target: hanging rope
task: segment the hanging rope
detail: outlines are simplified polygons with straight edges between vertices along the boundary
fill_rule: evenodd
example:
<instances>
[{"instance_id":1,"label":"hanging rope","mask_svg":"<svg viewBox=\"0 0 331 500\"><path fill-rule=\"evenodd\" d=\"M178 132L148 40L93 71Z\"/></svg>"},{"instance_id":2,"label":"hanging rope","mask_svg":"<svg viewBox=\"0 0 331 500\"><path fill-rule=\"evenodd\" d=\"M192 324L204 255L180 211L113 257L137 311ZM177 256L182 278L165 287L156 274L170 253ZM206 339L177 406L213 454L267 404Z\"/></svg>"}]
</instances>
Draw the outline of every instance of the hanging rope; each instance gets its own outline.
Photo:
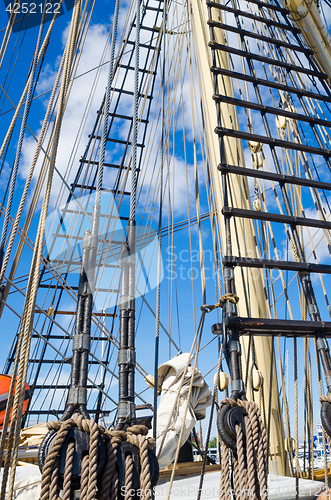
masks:
<instances>
[{"instance_id":1,"label":"hanging rope","mask_svg":"<svg viewBox=\"0 0 331 500\"><path fill-rule=\"evenodd\" d=\"M19 102L15 110L15 112L10 125L7 131L0 150L0 158L2 158L8 142L10 138L13 131L22 106L24 102L28 90L29 82L31 75L25 85L24 89ZM58 10L54 14L43 42L42 46L39 51L38 55L37 64L39 64L39 62L48 45L50 36L56 19L58 14ZM59 6L61 6L64 0L59 0Z\"/></svg>"},{"instance_id":2,"label":"hanging rope","mask_svg":"<svg viewBox=\"0 0 331 500\"><path fill-rule=\"evenodd\" d=\"M156 298L155 348L154 365L154 381L158 380L159 348L160 313L161 287L162 255L162 227L163 205L163 180L164 162L165 140L165 125L164 121L165 115L165 57L166 53L165 49L166 41L166 28L167 2L164 0L163 9L163 35L162 58L162 64L161 85L162 89L161 112L161 144L160 179L159 208L158 235L157 287ZM157 409L158 383L155 382L154 389L153 408L154 406L153 419L153 436L156 440L157 424Z\"/></svg>"},{"instance_id":3,"label":"hanging rope","mask_svg":"<svg viewBox=\"0 0 331 500\"><path fill-rule=\"evenodd\" d=\"M2 284L10 257L19 225L21 216L22 214L34 172L45 135L48 122L51 113L59 82L62 72L65 59L65 52L59 67L59 68L53 88L41 130L39 136L36 148L29 171L21 198L19 206L16 213L5 255L3 261L0 273L0 285Z\"/></svg>"},{"instance_id":4,"label":"hanging rope","mask_svg":"<svg viewBox=\"0 0 331 500\"><path fill-rule=\"evenodd\" d=\"M25 396L25 386L28 367L34 315L39 279L39 273L41 262L47 214L55 165L66 98L70 77L71 68L78 37L77 34L82 2L81 0L75 3L70 30L63 76L59 97L59 106L57 111L54 138L44 196L35 244L24 306L18 343L18 350L21 354L16 356L4 422L4 429L8 428L11 410L12 406L12 414L10 424L0 498L4 500L6 493L6 488L10 464L11 468L7 499L11 500L13 496L14 484L22 415ZM2 460L6 438L7 434L3 433L0 444L0 459Z\"/></svg>"},{"instance_id":5,"label":"hanging rope","mask_svg":"<svg viewBox=\"0 0 331 500\"><path fill-rule=\"evenodd\" d=\"M240 406L246 410L247 414L244 418L245 424L246 446L244 443L244 436L243 431L239 425L236 425L236 439L237 453L232 453L232 458L234 481L233 485L234 495L240 497L247 494L247 498L267 500L268 496L267 482L268 468L267 439L267 434L257 404L253 402L244 401L227 398L221 402L220 408L225 405L230 405L231 407ZM230 472L230 450L223 441L222 448L222 462L220 492L220 499L229 498L229 495L232 490Z\"/></svg>"},{"instance_id":6,"label":"hanging rope","mask_svg":"<svg viewBox=\"0 0 331 500\"><path fill-rule=\"evenodd\" d=\"M141 16L140 14L141 0L137 0L136 21L135 55L134 78L134 98L133 111L132 134L132 142L131 185L130 210L130 219L134 222L136 213L136 202L137 180L137 149L138 127L139 90L139 62L140 44Z\"/></svg>"},{"instance_id":7,"label":"hanging rope","mask_svg":"<svg viewBox=\"0 0 331 500\"><path fill-rule=\"evenodd\" d=\"M127 441L139 449L140 461L140 488L142 500L149 500L152 496L152 489L148 453L155 445L154 439L147 438L148 430L145 426L137 425L128 428L126 432L122 431L109 431L89 419L83 419L81 415L75 414L73 418L65 421L48 422L47 426L49 430L58 432L43 467L41 483L41 500L57 500L60 491L59 478L59 455L71 429L76 427L90 436L89 445L89 453L84 456L82 463L82 472L80 482L81 500L94 500L97 494L100 500L115 500L119 494L119 483L116 453L120 443ZM66 452L64 477L62 488L63 492L62 499L69 500L72 491L73 453L74 449L69 441ZM107 452L107 461L101 477L97 478L97 454L99 435L106 442ZM124 485L127 499L132 497L133 461L131 455L127 455L125 462ZM97 484L97 479L101 485L99 490Z\"/></svg>"},{"instance_id":8,"label":"hanging rope","mask_svg":"<svg viewBox=\"0 0 331 500\"><path fill-rule=\"evenodd\" d=\"M40 49L41 43L46 17L46 12L47 10L44 5L44 8L36 44L28 86L26 101L19 135L17 148L11 175L11 179L5 215L2 230L0 241L0 269L3 261L5 243L6 239L9 221L15 188L19 164L23 143L24 136L27 120L31 105L35 76L38 64L38 56Z\"/></svg>"},{"instance_id":9,"label":"hanging rope","mask_svg":"<svg viewBox=\"0 0 331 500\"><path fill-rule=\"evenodd\" d=\"M107 88L106 89L106 95L104 108L102 132L97 177L96 189L95 204L100 205L101 192L103 177L105 154L105 152L107 141L109 114L112 91L112 87L114 67L115 53L116 42L120 0L116 0L113 24L112 29L112 35L110 53Z\"/></svg>"}]
</instances>

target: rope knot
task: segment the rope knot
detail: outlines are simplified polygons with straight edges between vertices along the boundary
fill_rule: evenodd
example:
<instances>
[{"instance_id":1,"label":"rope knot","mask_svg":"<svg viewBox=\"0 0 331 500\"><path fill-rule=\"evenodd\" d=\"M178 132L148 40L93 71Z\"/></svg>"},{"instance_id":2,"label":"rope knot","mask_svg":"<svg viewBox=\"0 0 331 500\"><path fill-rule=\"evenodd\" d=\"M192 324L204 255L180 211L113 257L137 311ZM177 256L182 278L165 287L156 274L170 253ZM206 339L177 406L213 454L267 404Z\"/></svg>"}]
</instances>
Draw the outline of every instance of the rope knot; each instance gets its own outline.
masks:
<instances>
[{"instance_id":1,"label":"rope knot","mask_svg":"<svg viewBox=\"0 0 331 500\"><path fill-rule=\"evenodd\" d=\"M219 307L221 307L222 308L227 300L231 302L232 303L236 304L239 302L239 298L236 294L232 293L228 293L228 294L223 295L218 302L212 305L205 304L200 307L200 311L208 313Z\"/></svg>"},{"instance_id":2,"label":"rope knot","mask_svg":"<svg viewBox=\"0 0 331 500\"><path fill-rule=\"evenodd\" d=\"M321 403L326 402L331 403L331 394L327 394L329 395L323 395L320 397L320 401Z\"/></svg>"},{"instance_id":3,"label":"rope knot","mask_svg":"<svg viewBox=\"0 0 331 500\"><path fill-rule=\"evenodd\" d=\"M223 307L226 301L228 301L234 304L237 304L239 301L239 297L234 293L226 293L228 294L224 294L220 299L219 303L221 308Z\"/></svg>"},{"instance_id":4,"label":"rope knot","mask_svg":"<svg viewBox=\"0 0 331 500\"><path fill-rule=\"evenodd\" d=\"M128 427L127 430L127 434L142 435L146 436L148 434L148 430L146 426L144 425L133 425L135 426Z\"/></svg>"},{"instance_id":5,"label":"rope knot","mask_svg":"<svg viewBox=\"0 0 331 500\"><path fill-rule=\"evenodd\" d=\"M54 430L58 431L60 429L61 425L61 421L50 421L46 423L48 430Z\"/></svg>"},{"instance_id":6,"label":"rope knot","mask_svg":"<svg viewBox=\"0 0 331 500\"><path fill-rule=\"evenodd\" d=\"M119 430L113 430L109 431L106 431L105 434L110 440L115 440L118 442L124 442L126 439L126 432Z\"/></svg>"}]
</instances>

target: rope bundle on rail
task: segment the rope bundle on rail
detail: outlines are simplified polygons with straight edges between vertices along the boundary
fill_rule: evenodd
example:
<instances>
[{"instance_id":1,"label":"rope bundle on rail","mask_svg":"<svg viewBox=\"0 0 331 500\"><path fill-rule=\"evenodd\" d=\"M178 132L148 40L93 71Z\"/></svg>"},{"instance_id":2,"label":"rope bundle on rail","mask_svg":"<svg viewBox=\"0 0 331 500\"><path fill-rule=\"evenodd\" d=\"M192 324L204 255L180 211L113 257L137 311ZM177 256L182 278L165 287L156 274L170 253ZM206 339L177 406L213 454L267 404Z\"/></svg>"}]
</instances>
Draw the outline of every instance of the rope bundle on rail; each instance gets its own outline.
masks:
<instances>
[{"instance_id":1,"label":"rope bundle on rail","mask_svg":"<svg viewBox=\"0 0 331 500\"><path fill-rule=\"evenodd\" d=\"M137 425L127 428L127 431L107 430L103 427L96 424L93 420L85 419L80 414L75 414L72 419L48 423L48 428L57 432L56 436L47 457L42 471L41 490L40 500L58 500L60 488L62 491L62 500L70 500L73 489L72 484L72 478L75 448L75 443L69 440L66 451L63 481L63 487L59 483L59 474L61 450L71 429L76 427L89 435L89 453L82 458L80 481L80 500L93 500L97 497L101 500L116 500L119 496L119 489L124 486L124 498L132 498L133 476L133 460L130 454L126 454L125 463L124 485L120 485L117 463L117 452L119 444L126 441L135 446L139 449L140 467L140 497L144 500L152 499L152 492L150 468L148 452L154 448L156 442L151 438L147 438L148 429L142 425ZM98 464L98 445L99 435L105 441L107 452L106 464L99 478L97 470Z\"/></svg>"},{"instance_id":2,"label":"rope bundle on rail","mask_svg":"<svg viewBox=\"0 0 331 500\"><path fill-rule=\"evenodd\" d=\"M233 489L234 498L257 500L267 500L268 496L267 482L268 468L267 439L266 430L263 423L258 406L253 402L238 400L228 398L221 401L220 408L226 405L243 407L247 413L244 419L246 429L242 429L240 425L236 425L236 453L233 453L232 467L233 473L233 487L232 489L230 474L231 471L230 464L229 448L223 441L222 446L222 462L220 492L220 499L229 498Z\"/></svg>"}]
</instances>

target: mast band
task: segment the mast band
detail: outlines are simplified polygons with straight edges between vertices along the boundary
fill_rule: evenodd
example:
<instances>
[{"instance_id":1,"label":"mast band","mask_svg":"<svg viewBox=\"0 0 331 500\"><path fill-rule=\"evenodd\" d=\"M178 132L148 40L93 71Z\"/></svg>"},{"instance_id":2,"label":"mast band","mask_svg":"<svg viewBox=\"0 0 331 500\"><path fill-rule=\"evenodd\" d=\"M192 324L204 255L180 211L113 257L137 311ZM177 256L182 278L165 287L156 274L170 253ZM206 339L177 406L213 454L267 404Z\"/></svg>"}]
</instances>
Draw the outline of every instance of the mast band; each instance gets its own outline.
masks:
<instances>
[{"instance_id":1,"label":"mast band","mask_svg":"<svg viewBox=\"0 0 331 500\"><path fill-rule=\"evenodd\" d=\"M80 404L86 404L87 400L87 389L82 387L70 387L69 390L68 399L67 404L79 405Z\"/></svg>"},{"instance_id":2,"label":"mast band","mask_svg":"<svg viewBox=\"0 0 331 500\"><path fill-rule=\"evenodd\" d=\"M135 406L133 402L127 401L120 401L118 404L118 416L117 414L118 419L120 418L131 419L135 418Z\"/></svg>"},{"instance_id":3,"label":"mast band","mask_svg":"<svg viewBox=\"0 0 331 500\"><path fill-rule=\"evenodd\" d=\"M97 248L98 240L98 236L89 234L90 235L84 235L82 246L83 249L88 248Z\"/></svg>"},{"instance_id":4,"label":"mast band","mask_svg":"<svg viewBox=\"0 0 331 500\"><path fill-rule=\"evenodd\" d=\"M134 351L131 349L120 349L118 355L118 365L125 364L135 365L136 360L135 351Z\"/></svg>"},{"instance_id":5,"label":"mast band","mask_svg":"<svg viewBox=\"0 0 331 500\"><path fill-rule=\"evenodd\" d=\"M318 338L316 341L317 350L319 350L323 349L327 350L329 349L328 344L325 337L321 337L323 338Z\"/></svg>"},{"instance_id":6,"label":"mast band","mask_svg":"<svg viewBox=\"0 0 331 500\"><path fill-rule=\"evenodd\" d=\"M234 379L236 380L232 380L231 387L232 391L245 392L244 384L242 380L238 379Z\"/></svg>"},{"instance_id":7,"label":"mast band","mask_svg":"<svg viewBox=\"0 0 331 500\"><path fill-rule=\"evenodd\" d=\"M229 353L230 352L235 351L239 353L237 354L241 354L241 349L240 342L235 340L230 340L227 345Z\"/></svg>"},{"instance_id":8,"label":"mast band","mask_svg":"<svg viewBox=\"0 0 331 500\"><path fill-rule=\"evenodd\" d=\"M91 283L92 286L91 287L89 281L86 281L82 283L79 283L78 288L78 295L89 295L94 293L94 284Z\"/></svg>"},{"instance_id":9,"label":"mast band","mask_svg":"<svg viewBox=\"0 0 331 500\"><path fill-rule=\"evenodd\" d=\"M72 346L73 351L89 351L90 349L90 335L84 334L76 334L73 338L73 348Z\"/></svg>"}]
</instances>

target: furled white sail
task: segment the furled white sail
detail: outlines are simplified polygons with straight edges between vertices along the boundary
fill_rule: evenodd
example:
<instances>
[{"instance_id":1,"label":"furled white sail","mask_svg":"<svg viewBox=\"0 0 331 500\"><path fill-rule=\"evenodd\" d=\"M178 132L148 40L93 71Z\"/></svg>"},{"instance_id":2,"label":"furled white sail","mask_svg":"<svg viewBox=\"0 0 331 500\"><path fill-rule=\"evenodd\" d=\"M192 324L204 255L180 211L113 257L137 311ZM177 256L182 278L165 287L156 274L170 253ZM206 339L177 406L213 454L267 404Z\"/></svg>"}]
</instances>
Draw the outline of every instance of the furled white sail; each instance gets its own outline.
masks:
<instances>
[{"instance_id":1,"label":"furled white sail","mask_svg":"<svg viewBox=\"0 0 331 500\"><path fill-rule=\"evenodd\" d=\"M190 433L197 421L205 418L206 412L206 408L212 404L212 397L210 389L204 380L200 371L191 365L193 358L189 353L184 353L159 366L158 370L159 384L162 380L161 400L157 412L157 418L156 449L159 461L160 469L164 468L173 462L175 458L179 440L181 441L182 446L189 437ZM152 436L152 429L149 434ZM187 406L188 398L189 396L189 402ZM183 426L182 436L181 432Z\"/></svg>"}]
</instances>

